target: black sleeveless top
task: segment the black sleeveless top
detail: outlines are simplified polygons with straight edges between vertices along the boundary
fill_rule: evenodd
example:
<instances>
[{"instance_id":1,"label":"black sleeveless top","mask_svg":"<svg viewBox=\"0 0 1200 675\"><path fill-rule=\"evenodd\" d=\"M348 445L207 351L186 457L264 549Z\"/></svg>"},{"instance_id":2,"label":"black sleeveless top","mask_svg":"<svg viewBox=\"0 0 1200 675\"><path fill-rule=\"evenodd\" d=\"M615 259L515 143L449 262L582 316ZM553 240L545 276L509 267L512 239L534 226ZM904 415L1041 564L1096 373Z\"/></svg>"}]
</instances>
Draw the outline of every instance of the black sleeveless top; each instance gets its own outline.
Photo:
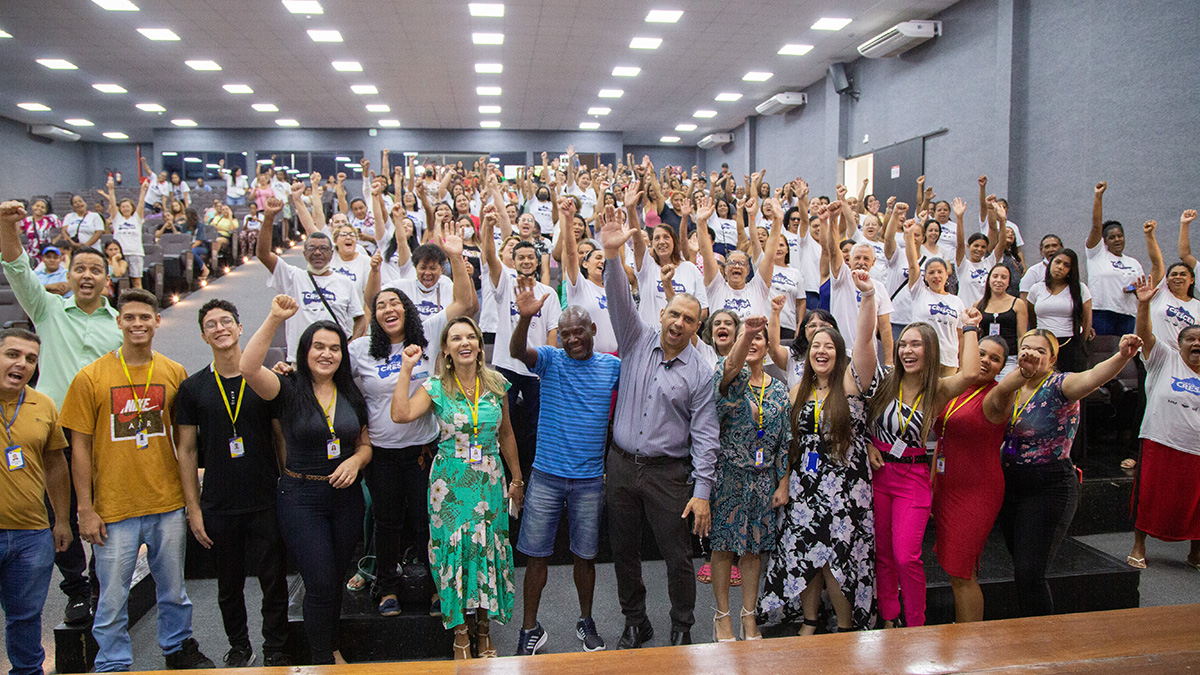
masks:
<instances>
[{"instance_id":1,"label":"black sleeveless top","mask_svg":"<svg viewBox=\"0 0 1200 675\"><path fill-rule=\"evenodd\" d=\"M982 312L983 317L979 329L981 337L992 334L992 324L998 325L999 335L1006 342L1009 354L1014 356L1017 352L1017 314L1015 310L1015 297L1008 310L999 313L989 312Z\"/></svg>"}]
</instances>

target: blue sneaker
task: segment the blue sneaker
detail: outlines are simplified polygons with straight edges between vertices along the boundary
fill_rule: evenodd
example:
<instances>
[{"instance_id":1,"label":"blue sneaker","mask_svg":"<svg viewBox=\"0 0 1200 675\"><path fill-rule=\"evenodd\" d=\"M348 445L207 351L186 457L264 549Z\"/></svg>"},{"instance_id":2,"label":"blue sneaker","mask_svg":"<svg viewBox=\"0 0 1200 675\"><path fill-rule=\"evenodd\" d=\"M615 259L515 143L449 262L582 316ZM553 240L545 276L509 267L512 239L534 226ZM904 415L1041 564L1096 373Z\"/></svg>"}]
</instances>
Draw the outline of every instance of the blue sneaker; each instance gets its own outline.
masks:
<instances>
[{"instance_id":1,"label":"blue sneaker","mask_svg":"<svg viewBox=\"0 0 1200 675\"><path fill-rule=\"evenodd\" d=\"M516 655L535 655L538 649L542 648L547 642L547 634L538 622L534 628L528 631L524 630L520 631Z\"/></svg>"},{"instance_id":2,"label":"blue sneaker","mask_svg":"<svg viewBox=\"0 0 1200 675\"><path fill-rule=\"evenodd\" d=\"M606 646L605 642L598 634L593 617L578 619L577 626L577 636L583 643L586 652L600 651L605 650Z\"/></svg>"}]
</instances>

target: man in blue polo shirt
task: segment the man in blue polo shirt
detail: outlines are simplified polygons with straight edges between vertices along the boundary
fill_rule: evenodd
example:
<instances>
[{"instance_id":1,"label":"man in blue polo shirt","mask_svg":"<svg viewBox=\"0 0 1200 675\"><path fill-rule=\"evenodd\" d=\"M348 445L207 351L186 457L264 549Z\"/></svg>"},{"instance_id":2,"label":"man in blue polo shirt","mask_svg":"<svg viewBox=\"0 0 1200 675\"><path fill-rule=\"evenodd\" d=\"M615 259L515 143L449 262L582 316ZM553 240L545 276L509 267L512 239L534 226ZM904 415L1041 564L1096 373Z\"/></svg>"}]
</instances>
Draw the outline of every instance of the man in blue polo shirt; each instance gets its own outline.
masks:
<instances>
[{"instance_id":1,"label":"man in blue polo shirt","mask_svg":"<svg viewBox=\"0 0 1200 675\"><path fill-rule=\"evenodd\" d=\"M603 650L606 645L597 632L591 613L601 514L604 502L604 459L610 410L620 371L619 358L592 350L596 328L586 310L570 305L558 318L558 336L563 348L548 345L529 350L526 342L530 323L549 295L537 297L532 279L519 279L516 303L520 316L509 343L510 356L523 362L541 379L541 402L536 453L528 484L517 549L528 557L524 581L524 617L516 655L532 655L546 644L547 635L536 619L541 597L547 579L548 561L553 552L559 516L565 503L570 531L570 548L574 556L574 576L581 609L576 633L586 652Z\"/></svg>"}]
</instances>

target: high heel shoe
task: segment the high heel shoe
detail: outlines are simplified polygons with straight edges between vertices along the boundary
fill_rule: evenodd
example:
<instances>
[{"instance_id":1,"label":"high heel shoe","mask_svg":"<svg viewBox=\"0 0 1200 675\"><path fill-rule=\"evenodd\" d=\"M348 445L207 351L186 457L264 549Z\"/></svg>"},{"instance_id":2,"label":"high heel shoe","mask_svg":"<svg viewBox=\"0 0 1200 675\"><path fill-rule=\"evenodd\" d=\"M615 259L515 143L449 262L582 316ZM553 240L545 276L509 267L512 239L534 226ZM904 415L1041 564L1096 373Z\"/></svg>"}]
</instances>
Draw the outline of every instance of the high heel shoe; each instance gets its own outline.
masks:
<instances>
[{"instance_id":1,"label":"high heel shoe","mask_svg":"<svg viewBox=\"0 0 1200 675\"><path fill-rule=\"evenodd\" d=\"M737 641L736 635L726 639L718 639L717 624L718 620L730 617L729 612L725 612L715 611L713 622L713 641L719 643Z\"/></svg>"},{"instance_id":2,"label":"high heel shoe","mask_svg":"<svg viewBox=\"0 0 1200 675\"><path fill-rule=\"evenodd\" d=\"M476 633L476 649L479 658L496 658L498 655L490 638L490 621L486 620L481 620L477 622Z\"/></svg>"},{"instance_id":3,"label":"high heel shoe","mask_svg":"<svg viewBox=\"0 0 1200 675\"><path fill-rule=\"evenodd\" d=\"M455 660L472 659L471 648L471 642L468 628L464 623L454 628L455 639L452 646L454 654L453 655ZM460 640L465 640L466 644L464 645L459 644Z\"/></svg>"},{"instance_id":4,"label":"high heel shoe","mask_svg":"<svg viewBox=\"0 0 1200 675\"><path fill-rule=\"evenodd\" d=\"M741 629L742 633L742 640L761 640L762 636L761 634L751 637L746 637L746 632L744 619L747 617L756 617L756 612L752 611L748 611L743 607L740 614L742 621Z\"/></svg>"}]
</instances>

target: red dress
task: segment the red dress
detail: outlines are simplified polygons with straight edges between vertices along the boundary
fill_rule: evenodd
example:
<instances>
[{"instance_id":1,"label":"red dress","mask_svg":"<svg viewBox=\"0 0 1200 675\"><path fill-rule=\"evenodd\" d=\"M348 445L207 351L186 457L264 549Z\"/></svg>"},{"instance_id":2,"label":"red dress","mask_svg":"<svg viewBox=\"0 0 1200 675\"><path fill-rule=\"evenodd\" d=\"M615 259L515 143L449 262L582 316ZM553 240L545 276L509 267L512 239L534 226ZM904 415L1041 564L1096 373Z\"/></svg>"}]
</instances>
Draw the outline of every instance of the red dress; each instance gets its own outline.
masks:
<instances>
[{"instance_id":1,"label":"red dress","mask_svg":"<svg viewBox=\"0 0 1200 675\"><path fill-rule=\"evenodd\" d=\"M970 579L978 566L984 544L995 522L1004 498L1004 478L1001 463L1001 446L1006 425L989 422L983 413L983 399L996 384L992 382L972 397L971 390L951 401L939 417L935 428L939 433L939 465L944 461L944 471L935 474L932 510L935 526L935 540L934 551L940 564L949 575ZM945 413L953 410L948 422Z\"/></svg>"}]
</instances>

